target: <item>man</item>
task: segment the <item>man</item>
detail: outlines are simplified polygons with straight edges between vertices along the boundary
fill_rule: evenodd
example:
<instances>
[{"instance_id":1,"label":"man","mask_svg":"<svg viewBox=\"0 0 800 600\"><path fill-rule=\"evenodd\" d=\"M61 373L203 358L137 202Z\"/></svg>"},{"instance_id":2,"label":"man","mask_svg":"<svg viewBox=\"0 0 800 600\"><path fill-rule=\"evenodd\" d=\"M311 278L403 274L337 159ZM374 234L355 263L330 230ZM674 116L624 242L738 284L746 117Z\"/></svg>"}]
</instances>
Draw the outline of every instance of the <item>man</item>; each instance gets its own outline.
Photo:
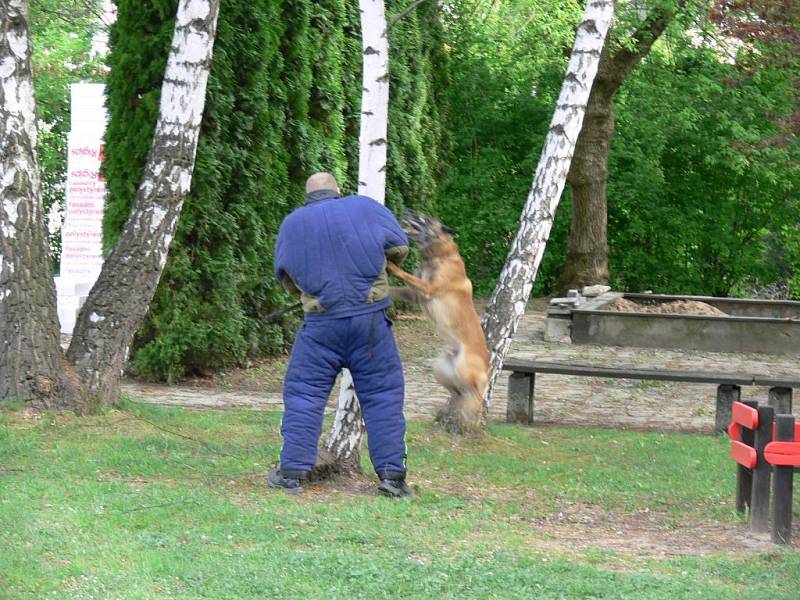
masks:
<instances>
[{"instance_id":1,"label":"man","mask_svg":"<svg viewBox=\"0 0 800 600\"><path fill-rule=\"evenodd\" d=\"M344 368L350 369L365 421L372 464L380 480L379 492L392 497L410 496L412 492L405 481L405 422L403 412L404 384L402 366L386 310L390 302L386 260L401 264L408 254L408 239L393 214L384 206L365 196L339 197L338 183L330 173L316 173L306 183L306 204L289 214L281 225L276 246L275 262L277 279L290 291L300 293L304 312L304 321L296 337L284 383L284 414L281 430L284 440L279 466L268 474L268 485L293 493L302 492L303 481L316 462L318 441L321 433L324 409L338 373Z\"/></svg>"}]
</instances>

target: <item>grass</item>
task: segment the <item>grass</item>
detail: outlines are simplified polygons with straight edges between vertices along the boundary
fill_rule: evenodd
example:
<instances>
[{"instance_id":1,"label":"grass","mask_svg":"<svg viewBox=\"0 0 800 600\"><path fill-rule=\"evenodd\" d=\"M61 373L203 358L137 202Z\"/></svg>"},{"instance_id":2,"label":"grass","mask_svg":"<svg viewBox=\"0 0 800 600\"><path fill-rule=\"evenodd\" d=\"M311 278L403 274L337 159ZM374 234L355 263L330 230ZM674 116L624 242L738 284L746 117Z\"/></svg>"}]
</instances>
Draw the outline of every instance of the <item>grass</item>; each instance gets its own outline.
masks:
<instances>
[{"instance_id":1,"label":"grass","mask_svg":"<svg viewBox=\"0 0 800 600\"><path fill-rule=\"evenodd\" d=\"M481 438L456 442L426 422L410 422L408 439L411 480L418 492L411 501L393 501L374 496L368 479L313 486L298 498L264 488L263 474L275 461L280 445L278 412L194 411L126 403L103 415L86 418L57 414L32 415L17 406L0 411L0 598L564 598L654 599L673 598L795 599L800 582L800 551L764 545L743 554L720 550L693 556L693 528L744 536L742 522L733 512L734 477L724 440L702 436L495 425ZM623 528L622 540L642 528L654 541L672 534L686 546L669 558L628 545L611 547L592 532ZM588 544L575 544L575 532L588 534Z\"/></svg>"}]
</instances>

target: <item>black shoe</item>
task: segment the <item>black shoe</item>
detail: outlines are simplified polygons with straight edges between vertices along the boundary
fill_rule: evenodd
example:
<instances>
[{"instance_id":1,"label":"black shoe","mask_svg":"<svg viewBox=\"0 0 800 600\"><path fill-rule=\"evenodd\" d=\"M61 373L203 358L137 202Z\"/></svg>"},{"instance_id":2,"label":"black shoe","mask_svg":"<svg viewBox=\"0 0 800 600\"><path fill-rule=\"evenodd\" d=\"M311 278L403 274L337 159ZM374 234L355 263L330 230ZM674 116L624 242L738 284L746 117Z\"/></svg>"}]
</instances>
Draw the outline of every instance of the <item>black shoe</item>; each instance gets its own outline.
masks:
<instances>
[{"instance_id":1,"label":"black shoe","mask_svg":"<svg viewBox=\"0 0 800 600\"><path fill-rule=\"evenodd\" d=\"M381 495L394 498L410 497L413 496L413 492L406 482L404 473L384 473L379 475L381 480L378 486L378 490Z\"/></svg>"},{"instance_id":2,"label":"black shoe","mask_svg":"<svg viewBox=\"0 0 800 600\"><path fill-rule=\"evenodd\" d=\"M279 489L283 489L286 493L294 495L303 492L302 481L302 477L287 477L285 473L279 468L275 468L268 473L267 480L269 487ZM296 472L292 472L288 475L296 475Z\"/></svg>"}]
</instances>

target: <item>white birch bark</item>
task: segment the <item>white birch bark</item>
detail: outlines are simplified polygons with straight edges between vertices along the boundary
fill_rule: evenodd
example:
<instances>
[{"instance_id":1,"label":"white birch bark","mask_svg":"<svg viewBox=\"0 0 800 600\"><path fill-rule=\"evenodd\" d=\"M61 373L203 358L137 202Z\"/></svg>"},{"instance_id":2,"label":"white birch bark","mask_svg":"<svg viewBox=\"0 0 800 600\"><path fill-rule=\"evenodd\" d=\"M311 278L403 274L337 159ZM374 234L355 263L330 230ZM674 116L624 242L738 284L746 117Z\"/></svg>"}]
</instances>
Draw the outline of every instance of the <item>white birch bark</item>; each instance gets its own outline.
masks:
<instances>
[{"instance_id":1,"label":"white birch bark","mask_svg":"<svg viewBox=\"0 0 800 600\"><path fill-rule=\"evenodd\" d=\"M363 64L363 82L359 146L359 194L370 196L383 205L385 198L388 133L389 78L389 49L384 0L359 0L361 16Z\"/></svg>"},{"instance_id":2,"label":"white birch bark","mask_svg":"<svg viewBox=\"0 0 800 600\"><path fill-rule=\"evenodd\" d=\"M323 454L319 462L326 467L338 472L345 471L360 472L360 450L365 430L363 418L351 373L348 369L343 369L340 380L340 391L334 421L323 445L324 450L329 454Z\"/></svg>"},{"instance_id":3,"label":"white birch bark","mask_svg":"<svg viewBox=\"0 0 800 600\"><path fill-rule=\"evenodd\" d=\"M389 84L388 60L389 49L384 0L360 0L363 62L363 79L359 147L359 194L368 196L383 204L385 199L388 127ZM365 428L352 377L349 369L343 369L340 381L340 391L334 422L323 446L335 459L339 469L360 471L360 449Z\"/></svg>"},{"instance_id":4,"label":"white birch bark","mask_svg":"<svg viewBox=\"0 0 800 600\"><path fill-rule=\"evenodd\" d=\"M515 238L499 280L483 318L482 323L490 352L490 378L486 395L488 405L499 372L530 295L552 226L555 212L564 188L578 136L581 130L586 108L614 11L613 0L588 0L585 12L578 30L566 74L556 108Z\"/></svg>"},{"instance_id":5,"label":"white birch bark","mask_svg":"<svg viewBox=\"0 0 800 600\"><path fill-rule=\"evenodd\" d=\"M23 0L0 0L0 400L42 400L46 406L58 392L60 351L54 286L41 197L41 175L35 149L37 134L31 61L32 47L28 16L28 3Z\"/></svg>"},{"instance_id":6,"label":"white birch bark","mask_svg":"<svg viewBox=\"0 0 800 600\"><path fill-rule=\"evenodd\" d=\"M183 201L190 189L197 145L205 103L206 89L212 58L220 0L179 0L174 32L162 87L157 124L143 176L137 191L132 210L121 237L105 261L102 271L79 315L67 356L75 366L87 396L102 404L113 401L118 394L119 378L125 364L131 342L145 315L165 265L171 241L174 236Z\"/></svg>"}]
</instances>

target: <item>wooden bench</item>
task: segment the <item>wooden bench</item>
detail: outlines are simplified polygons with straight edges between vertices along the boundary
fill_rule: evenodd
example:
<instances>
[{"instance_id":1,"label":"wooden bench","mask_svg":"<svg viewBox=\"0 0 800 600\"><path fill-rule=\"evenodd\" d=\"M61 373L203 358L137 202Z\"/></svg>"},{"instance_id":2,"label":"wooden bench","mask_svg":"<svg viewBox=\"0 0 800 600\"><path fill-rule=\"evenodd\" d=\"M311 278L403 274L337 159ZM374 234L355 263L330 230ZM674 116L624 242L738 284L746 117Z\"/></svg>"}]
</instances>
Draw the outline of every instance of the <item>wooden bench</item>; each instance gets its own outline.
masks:
<instances>
[{"instance_id":1,"label":"wooden bench","mask_svg":"<svg viewBox=\"0 0 800 600\"><path fill-rule=\"evenodd\" d=\"M736 510L743 513L749 508L750 530L757 533L766 533L772 520L772 542L786 545L791 541L793 481L794 473L800 466L800 425L796 425L794 415L776 414L773 406L759 406L756 401L734 402L732 413L732 422L728 429L731 440L731 456L737 464L737 479ZM771 491L773 496L771 520L769 515Z\"/></svg>"},{"instance_id":2,"label":"wooden bench","mask_svg":"<svg viewBox=\"0 0 800 600\"><path fill-rule=\"evenodd\" d=\"M507 421L530 424L534 422L535 374L552 374L606 378L620 378L642 380L671 381L690 383L705 383L717 385L715 433L724 433L731 420L731 409L734 402L740 400L741 386L770 386L768 404L781 414L792 414L792 388L800 388L800 379L736 372L692 371L669 369L644 369L628 367L603 367L588 365L568 364L516 358L507 358L503 364L503 369L511 372L508 391Z\"/></svg>"}]
</instances>

